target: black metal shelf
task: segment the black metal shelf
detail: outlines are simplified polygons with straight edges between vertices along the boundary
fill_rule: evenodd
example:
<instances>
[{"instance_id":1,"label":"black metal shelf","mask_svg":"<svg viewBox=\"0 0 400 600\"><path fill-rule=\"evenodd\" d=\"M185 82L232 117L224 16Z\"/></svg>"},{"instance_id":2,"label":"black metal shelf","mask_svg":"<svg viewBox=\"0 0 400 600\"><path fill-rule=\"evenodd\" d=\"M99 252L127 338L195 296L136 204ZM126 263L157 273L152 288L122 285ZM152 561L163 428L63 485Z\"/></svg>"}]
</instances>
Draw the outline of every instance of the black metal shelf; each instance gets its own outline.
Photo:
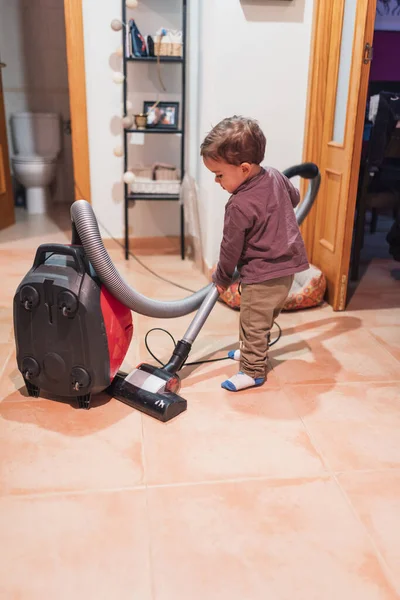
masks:
<instances>
[{"instance_id":1,"label":"black metal shelf","mask_svg":"<svg viewBox=\"0 0 400 600\"><path fill-rule=\"evenodd\" d=\"M127 195L127 199L133 201L153 200L154 201L158 200L163 201L178 201L180 198L180 194L160 194L138 193L132 193Z\"/></svg>"},{"instance_id":2,"label":"black metal shelf","mask_svg":"<svg viewBox=\"0 0 400 600\"><path fill-rule=\"evenodd\" d=\"M182 42L183 56L139 57L123 55L123 96L124 116L127 116L128 63L137 62L156 65L158 60L162 63L168 63L182 66L181 71L181 103L180 110L181 116L180 129L175 130L171 129L124 129L123 133L124 145L124 172L128 171L128 135L133 133L156 134L178 134L180 138L180 172L183 179L185 172L185 130L186 108L186 58L187 36L187 6L188 0L181 0L182 6ZM125 259L129 260L129 205L131 201L180 201L180 194L146 194L130 193L128 185L124 183L124 211L125 233ZM184 207L180 204L180 234L181 256L184 260L185 254ZM122 22L127 24L127 15L126 0L121 0L122 8ZM125 27L122 27L122 48L126 48Z\"/></svg>"},{"instance_id":3,"label":"black metal shelf","mask_svg":"<svg viewBox=\"0 0 400 600\"><path fill-rule=\"evenodd\" d=\"M182 57L166 56L159 56L160 62L166 63L183 64L184 60ZM157 57L127 57L126 60L130 62L157 62Z\"/></svg>"},{"instance_id":4,"label":"black metal shelf","mask_svg":"<svg viewBox=\"0 0 400 600\"><path fill-rule=\"evenodd\" d=\"M160 129L155 128L153 129L127 129L126 132L129 133L133 133L154 134L179 134L180 136L184 132L180 129L175 130L171 129Z\"/></svg>"}]
</instances>

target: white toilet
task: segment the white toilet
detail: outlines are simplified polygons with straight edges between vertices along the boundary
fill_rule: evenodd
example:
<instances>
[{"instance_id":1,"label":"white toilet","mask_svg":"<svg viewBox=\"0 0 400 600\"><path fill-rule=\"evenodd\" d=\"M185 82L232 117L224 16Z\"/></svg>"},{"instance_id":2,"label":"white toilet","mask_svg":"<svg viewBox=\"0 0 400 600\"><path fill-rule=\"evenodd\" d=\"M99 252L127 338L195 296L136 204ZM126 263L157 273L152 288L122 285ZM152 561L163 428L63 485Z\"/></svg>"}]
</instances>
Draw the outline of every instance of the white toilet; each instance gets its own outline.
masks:
<instances>
[{"instance_id":1,"label":"white toilet","mask_svg":"<svg viewBox=\"0 0 400 600\"><path fill-rule=\"evenodd\" d=\"M14 152L11 160L14 174L16 178L26 189L26 201L28 214L42 214L46 212L48 199L48 187L55 177L57 157L61 149L61 131L59 114L51 113L40 113L24 112L11 115L11 129Z\"/></svg>"}]
</instances>

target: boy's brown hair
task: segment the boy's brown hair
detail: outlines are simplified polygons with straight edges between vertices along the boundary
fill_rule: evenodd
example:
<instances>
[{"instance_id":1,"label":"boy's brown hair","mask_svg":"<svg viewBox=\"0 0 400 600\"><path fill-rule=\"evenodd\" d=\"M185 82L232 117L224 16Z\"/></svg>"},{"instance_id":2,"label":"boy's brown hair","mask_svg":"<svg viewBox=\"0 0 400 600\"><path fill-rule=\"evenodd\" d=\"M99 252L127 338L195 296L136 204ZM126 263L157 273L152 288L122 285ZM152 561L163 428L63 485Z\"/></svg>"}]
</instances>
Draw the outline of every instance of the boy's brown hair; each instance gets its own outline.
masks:
<instances>
[{"instance_id":1,"label":"boy's brown hair","mask_svg":"<svg viewBox=\"0 0 400 600\"><path fill-rule=\"evenodd\" d=\"M223 160L230 164L238 166L245 162L252 164L260 164L264 159L266 144L266 139L264 134L256 121L252 119L239 116L234 116L229 118L225 118L212 129L205 138L201 146L201 156L215 160Z\"/></svg>"}]
</instances>

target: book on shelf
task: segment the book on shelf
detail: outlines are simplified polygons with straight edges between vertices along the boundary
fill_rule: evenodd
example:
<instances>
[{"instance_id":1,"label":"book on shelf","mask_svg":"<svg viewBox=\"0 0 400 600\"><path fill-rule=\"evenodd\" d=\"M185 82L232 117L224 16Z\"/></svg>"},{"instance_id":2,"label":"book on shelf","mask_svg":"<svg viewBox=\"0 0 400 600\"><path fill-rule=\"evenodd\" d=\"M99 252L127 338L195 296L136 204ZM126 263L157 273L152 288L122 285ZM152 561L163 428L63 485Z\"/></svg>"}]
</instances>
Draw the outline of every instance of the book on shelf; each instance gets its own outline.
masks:
<instances>
[{"instance_id":1,"label":"book on shelf","mask_svg":"<svg viewBox=\"0 0 400 600\"><path fill-rule=\"evenodd\" d=\"M131 58L132 56L132 44L131 29L131 25L129 21L129 27L125 27L125 57L127 58Z\"/></svg>"}]
</instances>

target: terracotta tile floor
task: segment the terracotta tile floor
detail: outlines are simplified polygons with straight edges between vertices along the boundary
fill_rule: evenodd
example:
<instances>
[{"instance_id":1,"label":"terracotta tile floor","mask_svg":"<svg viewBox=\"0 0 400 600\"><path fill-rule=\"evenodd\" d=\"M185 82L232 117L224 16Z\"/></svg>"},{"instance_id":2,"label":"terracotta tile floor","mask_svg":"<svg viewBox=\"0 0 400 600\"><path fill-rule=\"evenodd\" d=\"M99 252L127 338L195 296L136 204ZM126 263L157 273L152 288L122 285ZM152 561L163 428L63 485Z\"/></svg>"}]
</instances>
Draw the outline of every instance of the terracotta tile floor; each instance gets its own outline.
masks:
<instances>
[{"instance_id":1,"label":"terracotta tile floor","mask_svg":"<svg viewBox=\"0 0 400 600\"><path fill-rule=\"evenodd\" d=\"M34 217L0 233L0 600L94 599L143 600L378 600L400 598L400 264L386 260L373 261L344 313L333 313L329 307L280 315L283 338L271 351L272 367L266 387L234 395L220 389L219 382L236 371L236 365L230 361L184 369L183 393L190 404L187 412L165 425L102 395L90 411L78 411L66 403L27 398L16 366L12 328L12 296L19 282L29 268L37 245L43 241L66 242L70 234L52 220ZM194 347L193 358L222 355L236 344L238 314L218 304ZM168 299L182 296L182 292L155 279L133 261L125 263L117 246L110 251L123 276L145 294ZM177 339L183 332L191 316L171 321L135 317L136 335L123 366L130 368L142 360L149 360L142 338L149 327L166 326ZM174 256L145 256L142 260L168 277L197 289L206 282L190 262ZM167 337L155 332L149 341L162 358L172 349Z\"/></svg>"}]
</instances>

